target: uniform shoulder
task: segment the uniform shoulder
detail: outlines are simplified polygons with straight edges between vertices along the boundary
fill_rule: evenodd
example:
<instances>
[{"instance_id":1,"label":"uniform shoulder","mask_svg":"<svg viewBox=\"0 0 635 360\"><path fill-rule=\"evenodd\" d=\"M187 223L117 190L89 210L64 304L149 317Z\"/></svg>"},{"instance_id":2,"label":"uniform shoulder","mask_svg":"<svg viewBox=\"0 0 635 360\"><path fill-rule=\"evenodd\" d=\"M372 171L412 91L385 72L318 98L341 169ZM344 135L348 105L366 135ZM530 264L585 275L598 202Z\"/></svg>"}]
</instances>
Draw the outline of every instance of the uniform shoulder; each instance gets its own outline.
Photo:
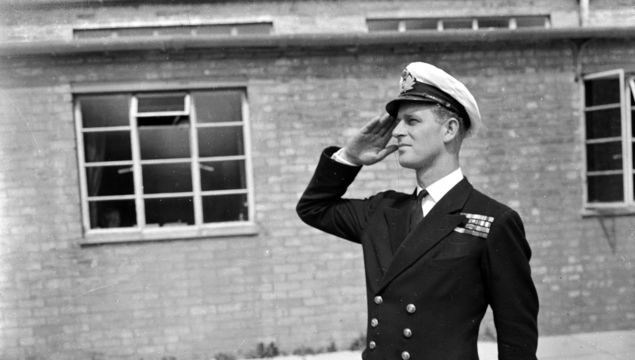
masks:
<instances>
[{"instance_id":1,"label":"uniform shoulder","mask_svg":"<svg viewBox=\"0 0 635 360\"><path fill-rule=\"evenodd\" d=\"M380 203L384 206L391 206L389 207L399 206L399 204L412 198L412 194L408 194L406 193L393 190L386 190L375 194L368 199L376 203Z\"/></svg>"},{"instance_id":2,"label":"uniform shoulder","mask_svg":"<svg viewBox=\"0 0 635 360\"><path fill-rule=\"evenodd\" d=\"M465 210L480 211L485 215L494 217L501 216L507 214L517 214L515 210L510 207L491 197L478 190L474 189L466 205Z\"/></svg>"}]
</instances>

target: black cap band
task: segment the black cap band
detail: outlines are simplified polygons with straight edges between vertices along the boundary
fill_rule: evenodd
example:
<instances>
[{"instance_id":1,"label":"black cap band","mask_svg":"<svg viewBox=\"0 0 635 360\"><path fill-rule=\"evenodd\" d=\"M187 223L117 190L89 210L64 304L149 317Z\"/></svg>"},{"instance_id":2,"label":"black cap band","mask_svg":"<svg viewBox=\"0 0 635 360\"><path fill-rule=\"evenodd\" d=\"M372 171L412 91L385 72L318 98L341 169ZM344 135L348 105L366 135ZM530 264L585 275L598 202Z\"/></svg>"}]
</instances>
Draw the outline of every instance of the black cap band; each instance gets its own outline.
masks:
<instances>
[{"instance_id":1,"label":"black cap band","mask_svg":"<svg viewBox=\"0 0 635 360\"><path fill-rule=\"evenodd\" d=\"M387 104L386 107L387 112L392 116L396 116L398 109L398 103L402 101L420 101L438 104L455 113L464 120L466 131L470 126L470 119L464 107L450 95L436 87L421 82L415 81L414 85L409 89L399 94L399 96Z\"/></svg>"}]
</instances>

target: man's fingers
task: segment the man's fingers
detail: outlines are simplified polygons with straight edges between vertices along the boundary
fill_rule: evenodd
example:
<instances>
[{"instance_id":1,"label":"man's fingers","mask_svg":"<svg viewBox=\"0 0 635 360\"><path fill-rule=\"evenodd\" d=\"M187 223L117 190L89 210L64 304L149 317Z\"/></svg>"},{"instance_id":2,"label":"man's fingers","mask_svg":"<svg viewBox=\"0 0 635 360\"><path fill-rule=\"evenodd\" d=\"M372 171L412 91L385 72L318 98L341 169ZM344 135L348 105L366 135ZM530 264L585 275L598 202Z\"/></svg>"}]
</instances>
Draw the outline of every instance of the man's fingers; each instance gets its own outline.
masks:
<instances>
[{"instance_id":1,"label":"man's fingers","mask_svg":"<svg viewBox=\"0 0 635 360\"><path fill-rule=\"evenodd\" d=\"M391 116L387 114L385 114L380 120L381 126L382 124L380 131L379 129L379 134L381 137L390 136L395 127L397 126L398 122L396 119Z\"/></svg>"},{"instance_id":2,"label":"man's fingers","mask_svg":"<svg viewBox=\"0 0 635 360\"><path fill-rule=\"evenodd\" d=\"M379 161L384 159L386 157L397 150L398 150L398 146L396 145L390 145L386 147L378 152L377 154L379 158Z\"/></svg>"},{"instance_id":3,"label":"man's fingers","mask_svg":"<svg viewBox=\"0 0 635 360\"><path fill-rule=\"evenodd\" d=\"M372 119L367 123L365 125L361 130L362 133L367 133L365 134L372 133L376 133L380 130L382 126L381 121L381 117L379 116Z\"/></svg>"}]
</instances>

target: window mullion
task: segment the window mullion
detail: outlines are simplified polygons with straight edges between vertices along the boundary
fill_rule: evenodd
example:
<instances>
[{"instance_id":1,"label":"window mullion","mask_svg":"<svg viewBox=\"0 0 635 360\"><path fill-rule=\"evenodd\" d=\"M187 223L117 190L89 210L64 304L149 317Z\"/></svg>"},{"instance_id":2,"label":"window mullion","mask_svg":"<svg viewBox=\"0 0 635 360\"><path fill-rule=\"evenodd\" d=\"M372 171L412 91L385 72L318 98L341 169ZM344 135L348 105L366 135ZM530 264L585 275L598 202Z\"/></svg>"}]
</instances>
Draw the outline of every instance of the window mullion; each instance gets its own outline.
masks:
<instances>
[{"instance_id":1,"label":"window mullion","mask_svg":"<svg viewBox=\"0 0 635 360\"><path fill-rule=\"evenodd\" d=\"M137 220L137 226L142 229L146 226L144 201L143 192L143 184L142 171L139 134L137 120L138 101L136 96L131 97L130 116L131 136L132 146L133 170L133 177L135 193L135 204Z\"/></svg>"},{"instance_id":2,"label":"window mullion","mask_svg":"<svg viewBox=\"0 0 635 360\"><path fill-rule=\"evenodd\" d=\"M633 194L632 183L632 171L630 171L631 165L630 148L630 127L627 120L627 100L626 95L627 85L625 82L625 75L622 73L619 78L620 97L622 126L621 125L622 135L622 142L623 178L623 183L624 203L632 203Z\"/></svg>"},{"instance_id":3,"label":"window mullion","mask_svg":"<svg viewBox=\"0 0 635 360\"><path fill-rule=\"evenodd\" d=\"M201 189L200 167L199 150L197 130L197 123L195 107L193 103L193 97L188 94L186 97L186 107L189 107L190 119L190 135L191 157L192 183L194 196L193 197L194 215L195 225L203 225L203 211Z\"/></svg>"},{"instance_id":4,"label":"window mullion","mask_svg":"<svg viewBox=\"0 0 635 360\"><path fill-rule=\"evenodd\" d=\"M623 90L623 105L622 107L625 131L624 141L625 153L624 151L625 186L626 202L631 205L635 204L635 186L634 182L635 170L633 166L633 158L635 155L633 152L634 140L632 135L633 133L631 97L635 100L635 77L628 78L628 84L624 84ZM629 91L631 96L628 96Z\"/></svg>"},{"instance_id":5,"label":"window mullion","mask_svg":"<svg viewBox=\"0 0 635 360\"><path fill-rule=\"evenodd\" d=\"M78 139L77 138L78 150L78 159L80 172L79 176L80 180L80 187L82 202L82 214L84 230L85 231L91 230L90 221L90 207L88 199L88 195L86 173L85 151L84 147L83 124L82 115L80 107L80 102L76 101L74 105L76 132Z\"/></svg>"},{"instance_id":6,"label":"window mullion","mask_svg":"<svg viewBox=\"0 0 635 360\"><path fill-rule=\"evenodd\" d=\"M251 135L249 117L249 108L247 102L247 96L245 92L241 97L243 131L243 139L245 158L244 165L245 169L247 193L248 215L248 220L252 222L255 221L255 199L253 177L252 157L251 150Z\"/></svg>"}]
</instances>

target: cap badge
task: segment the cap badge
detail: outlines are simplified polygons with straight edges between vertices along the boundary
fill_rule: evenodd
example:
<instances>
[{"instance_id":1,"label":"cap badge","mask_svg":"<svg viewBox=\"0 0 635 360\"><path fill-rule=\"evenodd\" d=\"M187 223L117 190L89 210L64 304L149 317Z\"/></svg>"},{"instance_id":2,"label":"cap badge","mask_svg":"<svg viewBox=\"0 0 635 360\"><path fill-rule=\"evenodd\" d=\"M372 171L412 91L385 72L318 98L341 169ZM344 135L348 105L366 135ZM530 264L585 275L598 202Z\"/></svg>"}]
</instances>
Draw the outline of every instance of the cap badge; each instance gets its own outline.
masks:
<instances>
[{"instance_id":1,"label":"cap badge","mask_svg":"<svg viewBox=\"0 0 635 360\"><path fill-rule=\"evenodd\" d=\"M408 70L404 69L401 75L400 83L401 93L403 93L413 89L415 83L415 79L412 75Z\"/></svg>"}]
</instances>

